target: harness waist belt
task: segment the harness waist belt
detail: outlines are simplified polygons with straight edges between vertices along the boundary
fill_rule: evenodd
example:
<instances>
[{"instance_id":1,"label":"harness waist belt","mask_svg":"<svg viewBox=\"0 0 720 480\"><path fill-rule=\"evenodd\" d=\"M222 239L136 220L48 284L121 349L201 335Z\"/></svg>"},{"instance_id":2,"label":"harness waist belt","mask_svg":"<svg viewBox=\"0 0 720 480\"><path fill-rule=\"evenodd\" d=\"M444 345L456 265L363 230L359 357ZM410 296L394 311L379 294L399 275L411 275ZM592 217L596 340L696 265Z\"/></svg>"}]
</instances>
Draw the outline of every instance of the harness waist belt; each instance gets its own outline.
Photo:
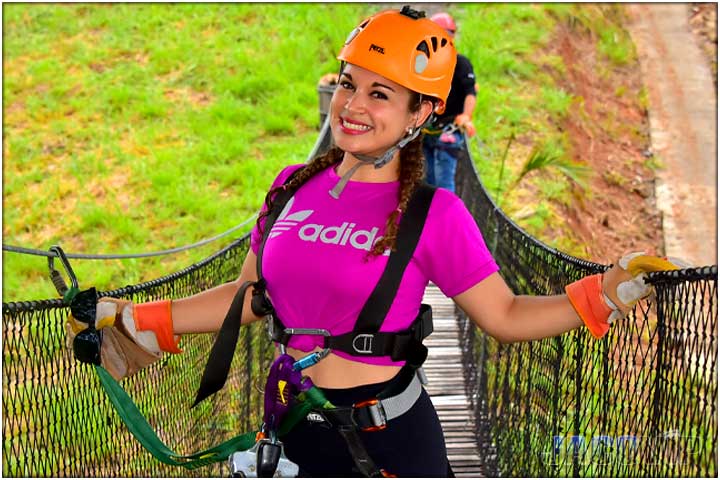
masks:
<instances>
[{"instance_id":1,"label":"harness waist belt","mask_svg":"<svg viewBox=\"0 0 720 480\"><path fill-rule=\"evenodd\" d=\"M342 407L330 409L314 410L314 412L320 414L327 422L336 427L354 427L364 431L373 431L385 429L388 421L400 417L413 407L422 393L422 385L418 375L413 375L411 381L403 391L397 395L382 399L375 399L359 402L350 407Z\"/></svg>"},{"instance_id":2,"label":"harness waist belt","mask_svg":"<svg viewBox=\"0 0 720 480\"><path fill-rule=\"evenodd\" d=\"M409 329L401 332L388 332L360 333L353 331L343 334L325 337L323 347L333 350L338 350L354 356L390 356L393 361L406 361L419 366L425 358L427 349L422 344L422 340L432 333L433 329L432 318L432 311L430 305L422 304L418 315ZM275 314L268 323L272 340L281 344L287 346L292 336Z\"/></svg>"}]
</instances>

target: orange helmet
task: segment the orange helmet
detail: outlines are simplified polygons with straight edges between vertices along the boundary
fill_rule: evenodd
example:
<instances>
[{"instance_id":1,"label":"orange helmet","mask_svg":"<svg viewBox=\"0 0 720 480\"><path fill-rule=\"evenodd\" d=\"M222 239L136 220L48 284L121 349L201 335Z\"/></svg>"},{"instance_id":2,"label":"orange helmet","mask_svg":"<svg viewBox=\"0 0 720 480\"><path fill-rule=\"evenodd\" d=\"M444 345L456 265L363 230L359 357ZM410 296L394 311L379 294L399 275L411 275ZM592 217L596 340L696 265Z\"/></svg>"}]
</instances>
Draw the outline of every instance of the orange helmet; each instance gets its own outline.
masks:
<instances>
[{"instance_id":1,"label":"orange helmet","mask_svg":"<svg viewBox=\"0 0 720 480\"><path fill-rule=\"evenodd\" d=\"M413 91L440 99L435 109L437 113L443 113L450 89L456 61L456 52L453 40L445 30L424 16L424 12L418 12L406 6L400 11L388 10L375 14L362 22L351 32L337 58L342 61L364 68L391 80Z\"/></svg>"},{"instance_id":2,"label":"orange helmet","mask_svg":"<svg viewBox=\"0 0 720 480\"><path fill-rule=\"evenodd\" d=\"M437 13L431 16L430 20L436 23L443 28L450 31L454 34L457 30L455 21L452 16L444 12L440 12L442 13Z\"/></svg>"}]
</instances>

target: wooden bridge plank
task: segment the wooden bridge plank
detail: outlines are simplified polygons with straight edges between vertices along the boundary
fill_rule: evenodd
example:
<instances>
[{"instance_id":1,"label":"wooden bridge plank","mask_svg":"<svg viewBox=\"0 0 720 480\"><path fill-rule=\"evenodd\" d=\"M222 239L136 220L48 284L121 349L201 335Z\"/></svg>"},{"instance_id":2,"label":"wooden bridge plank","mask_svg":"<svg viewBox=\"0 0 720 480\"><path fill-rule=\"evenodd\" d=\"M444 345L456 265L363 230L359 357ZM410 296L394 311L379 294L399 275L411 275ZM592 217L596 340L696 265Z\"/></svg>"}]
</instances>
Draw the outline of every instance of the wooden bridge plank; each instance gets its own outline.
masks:
<instances>
[{"instance_id":1,"label":"wooden bridge plank","mask_svg":"<svg viewBox=\"0 0 720 480\"><path fill-rule=\"evenodd\" d=\"M437 411L445 434L448 456L456 477L480 477L480 459L475 438L475 424L471 407L465 392L461 351L459 345L459 334L455 316L455 308L452 301L444 296L436 286L431 285L426 289L423 301L431 305L433 310L434 332L425 342L429 350L428 358L423 367L430 383L426 388Z\"/></svg>"}]
</instances>

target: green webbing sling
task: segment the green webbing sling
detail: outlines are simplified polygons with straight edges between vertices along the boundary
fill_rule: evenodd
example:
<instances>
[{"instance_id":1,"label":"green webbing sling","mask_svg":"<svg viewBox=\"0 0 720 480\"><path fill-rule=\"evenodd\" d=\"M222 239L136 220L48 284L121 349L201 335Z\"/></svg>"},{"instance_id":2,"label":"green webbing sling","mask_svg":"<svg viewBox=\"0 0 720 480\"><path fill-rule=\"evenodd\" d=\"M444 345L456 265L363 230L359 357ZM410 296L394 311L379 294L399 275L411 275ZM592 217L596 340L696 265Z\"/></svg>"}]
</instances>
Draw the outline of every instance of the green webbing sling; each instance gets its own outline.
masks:
<instances>
[{"instance_id":1,"label":"green webbing sling","mask_svg":"<svg viewBox=\"0 0 720 480\"><path fill-rule=\"evenodd\" d=\"M256 432L249 432L221 443L216 446L191 455L179 455L168 448L158 437L145 418L125 391L102 366L94 365L99 379L108 397L128 429L141 444L146 449L158 460L166 464L183 467L191 470L217 462L226 461L232 453L250 449L256 442ZM309 391L299 395L297 404L290 410L281 424L278 434L281 436L287 433L313 409L334 408L319 388L312 387Z\"/></svg>"},{"instance_id":2,"label":"green webbing sling","mask_svg":"<svg viewBox=\"0 0 720 480\"><path fill-rule=\"evenodd\" d=\"M162 442L129 396L113 377L101 365L93 364L100 383L121 419L128 429L141 445L157 459L163 463L188 469L194 469L221 461L227 461L231 454L249 449L256 444L256 433L252 432L237 436L208 449L189 455L180 455L175 453ZM59 273L54 270L51 260L49 264L53 277L59 277L59 281L54 278L53 282L76 318L94 327L95 312L97 297L94 287L80 293L77 281L64 253L60 247L53 247L62 261L72 282L72 288L68 289ZM313 386L309 391L300 394L296 397L298 402L288 412L279 427L278 435L285 435L313 409L335 408L327 400L321 390ZM93 344L97 349L98 359L100 342ZM83 301L77 301L81 296Z\"/></svg>"}]
</instances>

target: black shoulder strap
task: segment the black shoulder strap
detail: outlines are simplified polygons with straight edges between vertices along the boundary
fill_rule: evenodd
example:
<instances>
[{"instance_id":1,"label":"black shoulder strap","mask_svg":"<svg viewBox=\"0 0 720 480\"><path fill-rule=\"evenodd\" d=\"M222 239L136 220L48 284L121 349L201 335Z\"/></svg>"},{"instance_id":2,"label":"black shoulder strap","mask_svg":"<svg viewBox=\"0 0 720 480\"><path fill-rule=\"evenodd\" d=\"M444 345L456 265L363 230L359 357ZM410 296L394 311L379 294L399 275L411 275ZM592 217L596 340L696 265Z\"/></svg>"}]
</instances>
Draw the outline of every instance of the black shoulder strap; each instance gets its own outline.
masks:
<instances>
[{"instance_id":1,"label":"black shoulder strap","mask_svg":"<svg viewBox=\"0 0 720 480\"><path fill-rule=\"evenodd\" d=\"M246 282L240 287L235 295L211 350L194 403L193 407L206 398L221 389L226 381L234 354L240 330L244 301L246 292L249 287L256 287L260 283L260 288L253 292L253 304L256 300L256 295L264 297L264 282L261 271L261 262L263 249L272 227L294 192L288 189L283 189L276 196L273 203L273 207L265 222L262 239L258 252L257 261L258 282ZM301 167L290 175L283 185L286 185L305 167Z\"/></svg>"},{"instance_id":2,"label":"black shoulder strap","mask_svg":"<svg viewBox=\"0 0 720 480\"><path fill-rule=\"evenodd\" d=\"M353 333L373 333L378 332L388 313L395 298L405 271L414 253L422 233L432 200L437 188L423 183L416 190L408 203L407 208L400 221L396 243L396 251L391 252L387 265L379 281L363 307L354 326Z\"/></svg>"},{"instance_id":3,"label":"black shoulder strap","mask_svg":"<svg viewBox=\"0 0 720 480\"><path fill-rule=\"evenodd\" d=\"M238 339L246 290L251 286L253 282L245 282L239 289L234 298L222 324L209 355L192 408L208 397L221 389L224 385L227 379Z\"/></svg>"}]
</instances>

